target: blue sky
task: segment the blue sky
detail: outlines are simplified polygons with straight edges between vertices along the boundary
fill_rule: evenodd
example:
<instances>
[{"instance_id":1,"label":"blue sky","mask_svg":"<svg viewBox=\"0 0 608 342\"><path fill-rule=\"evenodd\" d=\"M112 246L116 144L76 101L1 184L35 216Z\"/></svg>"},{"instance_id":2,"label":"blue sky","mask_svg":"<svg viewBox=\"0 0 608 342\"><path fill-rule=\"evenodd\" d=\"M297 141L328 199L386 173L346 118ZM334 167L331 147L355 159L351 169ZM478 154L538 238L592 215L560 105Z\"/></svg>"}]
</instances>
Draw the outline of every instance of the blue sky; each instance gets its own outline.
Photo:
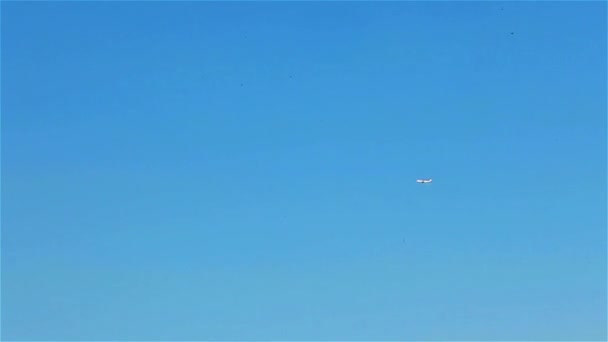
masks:
<instances>
[{"instance_id":1,"label":"blue sky","mask_svg":"<svg viewBox=\"0 0 608 342\"><path fill-rule=\"evenodd\" d=\"M88 3L2 2L2 340L606 340L606 2L326 2L176 3L162 2ZM431 186L415 184L418 177L433 177Z\"/></svg>"}]
</instances>

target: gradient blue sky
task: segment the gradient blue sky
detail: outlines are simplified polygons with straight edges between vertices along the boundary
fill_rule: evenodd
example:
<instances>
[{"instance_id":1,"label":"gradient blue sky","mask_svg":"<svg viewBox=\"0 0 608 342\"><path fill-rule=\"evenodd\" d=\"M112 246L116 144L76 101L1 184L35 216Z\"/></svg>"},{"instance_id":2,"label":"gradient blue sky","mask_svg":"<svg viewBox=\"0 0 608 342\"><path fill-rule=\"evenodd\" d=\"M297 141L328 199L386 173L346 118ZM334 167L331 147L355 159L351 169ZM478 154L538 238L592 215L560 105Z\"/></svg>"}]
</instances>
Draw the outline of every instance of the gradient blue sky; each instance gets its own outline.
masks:
<instances>
[{"instance_id":1,"label":"gradient blue sky","mask_svg":"<svg viewBox=\"0 0 608 342\"><path fill-rule=\"evenodd\" d=\"M606 340L606 2L590 2L210 3L181 2L35 3L2 2L2 340L433 340ZM414 183L417 177L435 178L428 187Z\"/></svg>"}]
</instances>

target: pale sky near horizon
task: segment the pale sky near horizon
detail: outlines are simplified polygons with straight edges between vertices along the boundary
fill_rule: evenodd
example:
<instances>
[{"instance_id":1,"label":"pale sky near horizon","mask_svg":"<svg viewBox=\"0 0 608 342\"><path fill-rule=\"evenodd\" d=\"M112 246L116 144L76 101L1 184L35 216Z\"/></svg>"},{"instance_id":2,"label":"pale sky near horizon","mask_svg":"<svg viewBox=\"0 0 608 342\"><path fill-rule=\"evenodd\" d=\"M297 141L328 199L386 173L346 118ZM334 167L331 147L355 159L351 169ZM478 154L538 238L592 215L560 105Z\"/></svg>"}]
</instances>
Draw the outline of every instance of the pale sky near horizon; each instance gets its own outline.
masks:
<instances>
[{"instance_id":1,"label":"pale sky near horizon","mask_svg":"<svg viewBox=\"0 0 608 342\"><path fill-rule=\"evenodd\" d=\"M606 294L606 9L606 2L178 2L2 2L2 340L124 340L535 340L606 341ZM433 184L419 185L416 178L433 177Z\"/></svg>"}]
</instances>

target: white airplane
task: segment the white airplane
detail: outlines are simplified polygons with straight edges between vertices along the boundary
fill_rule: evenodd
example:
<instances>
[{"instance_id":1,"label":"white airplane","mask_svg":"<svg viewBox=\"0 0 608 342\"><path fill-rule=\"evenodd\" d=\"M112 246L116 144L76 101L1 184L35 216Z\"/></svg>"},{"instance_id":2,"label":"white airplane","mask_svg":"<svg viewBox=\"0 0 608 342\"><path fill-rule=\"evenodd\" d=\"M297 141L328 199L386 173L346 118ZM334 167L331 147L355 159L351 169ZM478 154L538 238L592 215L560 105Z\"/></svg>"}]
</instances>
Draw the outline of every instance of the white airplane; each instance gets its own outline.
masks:
<instances>
[{"instance_id":1,"label":"white airplane","mask_svg":"<svg viewBox=\"0 0 608 342\"><path fill-rule=\"evenodd\" d=\"M420 179L416 180L416 182L422 184L427 183L431 183L432 181L432 179Z\"/></svg>"}]
</instances>

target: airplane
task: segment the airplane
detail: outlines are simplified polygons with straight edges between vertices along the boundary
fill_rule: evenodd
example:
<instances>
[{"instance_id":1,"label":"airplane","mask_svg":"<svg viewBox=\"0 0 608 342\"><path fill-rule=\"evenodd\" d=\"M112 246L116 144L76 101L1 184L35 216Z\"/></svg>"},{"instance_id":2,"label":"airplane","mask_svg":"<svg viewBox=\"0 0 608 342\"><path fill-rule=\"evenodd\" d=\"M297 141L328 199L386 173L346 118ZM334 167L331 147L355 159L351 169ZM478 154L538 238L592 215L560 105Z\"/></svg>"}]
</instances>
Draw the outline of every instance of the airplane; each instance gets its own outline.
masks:
<instances>
[{"instance_id":1,"label":"airplane","mask_svg":"<svg viewBox=\"0 0 608 342\"><path fill-rule=\"evenodd\" d=\"M432 179L420 179L416 180L416 182L422 184L427 183L431 183L432 181Z\"/></svg>"}]
</instances>

